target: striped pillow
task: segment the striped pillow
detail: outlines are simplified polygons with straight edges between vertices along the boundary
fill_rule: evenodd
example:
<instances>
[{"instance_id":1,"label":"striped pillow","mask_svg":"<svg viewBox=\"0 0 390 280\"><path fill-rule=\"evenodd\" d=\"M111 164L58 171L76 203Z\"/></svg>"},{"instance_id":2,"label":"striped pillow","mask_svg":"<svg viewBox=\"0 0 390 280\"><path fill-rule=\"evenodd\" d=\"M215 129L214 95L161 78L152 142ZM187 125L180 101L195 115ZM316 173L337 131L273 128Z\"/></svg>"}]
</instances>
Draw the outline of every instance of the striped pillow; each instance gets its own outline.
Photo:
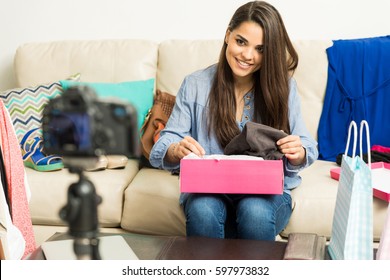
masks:
<instances>
[{"instance_id":1,"label":"striped pillow","mask_svg":"<svg viewBox=\"0 0 390 280\"><path fill-rule=\"evenodd\" d=\"M24 135L30 130L36 128L40 128L42 123L42 114L45 106L49 100L63 93L63 89L59 81L52 83L25 88L18 88L5 91L0 93L0 98L8 110L17 136L19 141L21 141ZM76 75L69 78L72 79L79 80L79 75ZM41 135L41 131L37 129L37 134Z\"/></svg>"}]
</instances>

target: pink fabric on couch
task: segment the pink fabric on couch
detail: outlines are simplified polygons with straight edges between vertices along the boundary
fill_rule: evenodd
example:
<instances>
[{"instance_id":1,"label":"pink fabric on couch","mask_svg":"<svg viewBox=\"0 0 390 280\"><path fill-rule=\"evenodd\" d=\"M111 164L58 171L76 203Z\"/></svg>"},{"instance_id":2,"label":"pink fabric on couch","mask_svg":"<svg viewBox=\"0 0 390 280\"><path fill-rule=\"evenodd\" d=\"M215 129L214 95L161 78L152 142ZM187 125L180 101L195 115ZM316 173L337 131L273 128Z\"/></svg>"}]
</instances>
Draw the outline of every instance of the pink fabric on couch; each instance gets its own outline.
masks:
<instances>
[{"instance_id":1,"label":"pink fabric on couch","mask_svg":"<svg viewBox=\"0 0 390 280\"><path fill-rule=\"evenodd\" d=\"M19 229L25 239L26 245L23 258L36 249L35 240L26 192L24 167L19 143L16 136L14 128L12 124L7 110L2 101L0 101L0 123L1 145L3 153L3 157L5 168L5 172L8 185L8 190L10 205L11 216L13 224Z\"/></svg>"}]
</instances>

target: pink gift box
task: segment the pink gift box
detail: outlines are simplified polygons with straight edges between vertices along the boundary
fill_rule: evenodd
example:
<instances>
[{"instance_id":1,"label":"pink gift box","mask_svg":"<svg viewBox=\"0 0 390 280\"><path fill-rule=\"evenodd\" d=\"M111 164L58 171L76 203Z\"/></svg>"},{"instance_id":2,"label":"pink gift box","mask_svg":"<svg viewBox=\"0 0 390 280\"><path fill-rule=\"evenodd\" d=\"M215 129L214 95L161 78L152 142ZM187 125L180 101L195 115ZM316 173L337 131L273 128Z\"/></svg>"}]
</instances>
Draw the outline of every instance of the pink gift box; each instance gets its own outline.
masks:
<instances>
[{"instance_id":1,"label":"pink gift box","mask_svg":"<svg viewBox=\"0 0 390 280\"><path fill-rule=\"evenodd\" d=\"M180 163L180 188L181 192L194 193L220 193L243 194L283 194L284 180L283 164L282 160L265 160L231 159L201 159L183 158Z\"/></svg>"},{"instance_id":2,"label":"pink gift box","mask_svg":"<svg viewBox=\"0 0 390 280\"><path fill-rule=\"evenodd\" d=\"M371 164L372 175L373 189L373 195L378 198L386 201L390 202L390 164L383 162L376 162ZM330 171L331 178L336 179L334 180L339 180L340 174L340 167L332 168Z\"/></svg>"}]
</instances>

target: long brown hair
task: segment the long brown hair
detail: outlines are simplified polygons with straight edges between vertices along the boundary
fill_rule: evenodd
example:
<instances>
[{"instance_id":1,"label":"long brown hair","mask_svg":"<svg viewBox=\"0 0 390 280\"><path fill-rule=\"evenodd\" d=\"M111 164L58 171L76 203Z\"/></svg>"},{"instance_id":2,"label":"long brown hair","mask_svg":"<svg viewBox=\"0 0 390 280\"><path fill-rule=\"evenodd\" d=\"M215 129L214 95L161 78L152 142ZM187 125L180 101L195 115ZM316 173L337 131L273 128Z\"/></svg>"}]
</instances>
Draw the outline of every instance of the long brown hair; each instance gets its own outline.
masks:
<instances>
[{"instance_id":1,"label":"long brown hair","mask_svg":"<svg viewBox=\"0 0 390 280\"><path fill-rule=\"evenodd\" d=\"M298 56L290 40L279 12L271 5L263 1L254 1L243 5L236 10L228 26L227 30L232 31L238 27L244 22L251 21L260 25L263 29L264 36L263 47L263 56L261 68L253 74L254 82L254 121L285 131L286 133L290 133L288 115L289 79L291 72L295 70L298 64ZM208 100L209 110L209 134L212 128L213 128L222 147L225 147L233 137L240 133L235 117L236 115L236 104L234 90L234 81L232 71L227 61L226 56L227 43L224 42L220 55L216 73Z\"/></svg>"}]
</instances>

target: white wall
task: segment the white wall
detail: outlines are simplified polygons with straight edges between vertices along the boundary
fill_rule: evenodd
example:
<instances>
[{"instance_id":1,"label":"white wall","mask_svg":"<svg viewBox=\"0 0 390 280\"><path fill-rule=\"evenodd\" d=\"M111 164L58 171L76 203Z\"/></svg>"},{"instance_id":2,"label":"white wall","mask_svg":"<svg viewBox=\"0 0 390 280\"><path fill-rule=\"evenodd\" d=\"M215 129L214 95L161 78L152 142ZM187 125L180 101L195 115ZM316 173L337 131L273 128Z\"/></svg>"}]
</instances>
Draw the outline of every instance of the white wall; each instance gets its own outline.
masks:
<instances>
[{"instance_id":1,"label":"white wall","mask_svg":"<svg viewBox=\"0 0 390 280\"><path fill-rule=\"evenodd\" d=\"M34 41L45 41L71 39L108 39L127 38L148 39L159 41L166 39L219 39L223 38L227 23L237 7L250 0L93 0L0 0L0 91L11 88L16 86L13 71L13 58L16 48L23 43ZM342 39L381 36L390 34L390 0L269 0L282 14L287 28L292 39Z\"/></svg>"}]
</instances>

